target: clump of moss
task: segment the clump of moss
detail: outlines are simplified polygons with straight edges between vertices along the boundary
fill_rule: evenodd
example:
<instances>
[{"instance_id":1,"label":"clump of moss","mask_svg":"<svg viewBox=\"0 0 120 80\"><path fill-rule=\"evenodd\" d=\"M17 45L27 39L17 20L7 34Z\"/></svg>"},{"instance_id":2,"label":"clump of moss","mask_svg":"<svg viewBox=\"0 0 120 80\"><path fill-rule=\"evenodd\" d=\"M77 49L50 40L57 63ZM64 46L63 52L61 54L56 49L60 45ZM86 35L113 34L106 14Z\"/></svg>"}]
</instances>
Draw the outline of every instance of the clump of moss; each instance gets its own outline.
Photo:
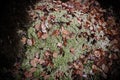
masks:
<instances>
[{"instance_id":1,"label":"clump of moss","mask_svg":"<svg viewBox=\"0 0 120 80\"><path fill-rule=\"evenodd\" d=\"M87 13L85 14L78 10L71 12L65 9L63 5L62 5L57 4L53 3L44 2L36 4L35 10L33 10L33 14L35 15L32 15L33 21L31 24L31 26L28 30L27 37L28 38L26 48L27 46L26 54L26 58L23 62L22 67L23 69L27 69L30 73L29 69L34 68L36 68L36 70L32 72L34 78L38 78L42 79L43 78L45 79L46 77L50 79L50 80L53 79L60 77L60 79L70 80L71 79L74 72L72 69L69 69L70 65L68 65L69 62L73 63L72 67L73 65L76 69L77 65L75 64L81 63L83 64L84 70L81 70L81 77L83 73L88 74L89 74L92 68L93 62L94 61L89 61L85 63L79 60L81 55L85 55L90 51L92 51L92 48L96 47L100 47L100 44L94 41L94 39L90 38L93 34L93 37L95 34L91 32L88 25L89 23L89 25L95 27L88 22L90 21L86 21L89 19L89 15ZM97 45L93 46L92 47L91 43ZM97 33L99 32L97 31L96 31ZM87 22L87 26L86 24Z\"/></svg>"}]
</instances>

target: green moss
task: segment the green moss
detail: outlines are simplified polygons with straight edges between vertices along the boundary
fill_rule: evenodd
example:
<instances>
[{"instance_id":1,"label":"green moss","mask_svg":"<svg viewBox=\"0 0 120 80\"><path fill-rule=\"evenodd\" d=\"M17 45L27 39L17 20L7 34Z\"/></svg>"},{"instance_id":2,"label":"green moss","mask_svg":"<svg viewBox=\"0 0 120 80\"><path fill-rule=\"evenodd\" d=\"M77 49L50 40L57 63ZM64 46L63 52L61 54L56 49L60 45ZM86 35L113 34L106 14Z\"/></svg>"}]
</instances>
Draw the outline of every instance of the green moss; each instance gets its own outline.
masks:
<instances>
[{"instance_id":1,"label":"green moss","mask_svg":"<svg viewBox=\"0 0 120 80\"><path fill-rule=\"evenodd\" d=\"M73 62L71 61L75 60L80 57L81 54L86 53L86 50L82 50L82 45L85 44L90 44L88 45L93 46L88 42L87 42L86 38L77 36L82 34L79 33L84 32L86 32L86 29L83 27L84 23L82 24L79 23L77 18L80 17L85 20L86 20L88 15L87 14L83 16L83 14L80 13L82 12L76 11L73 14L75 15L73 18L72 14L67 14L69 13L67 11L63 9L56 11L51 11L48 9L53 8L53 5L49 5L47 2L47 8L49 12L45 17L47 17L47 20L45 20L45 26L47 29L47 31L48 37L45 39L38 38L35 28L32 26L35 26L37 24L41 24L42 21L39 19L36 20L28 30L27 37L29 38L33 38L35 40L35 44L31 46L27 46L26 56L28 58L24 60L22 65L23 69L28 69L30 68L30 64L29 61L34 58L35 54L35 53L39 53L40 58L44 59L44 54L46 50L50 50L51 52L55 52L54 51L59 53L59 48L57 46L58 43L63 43L62 36L61 32L60 31L60 35L56 36L53 36L52 34L54 30L59 30L61 31L61 27L64 27L64 29L69 31L69 32L74 34L73 38L71 38L67 39L67 44L65 47L63 44L63 51L64 56L59 54L57 57L58 58L53 58L52 61L54 65L52 69L50 66L47 66L47 70L51 72L50 75L51 76L49 80L53 80L54 78L55 72L59 70L63 71L66 75L68 77L61 78L61 80L71 80L71 73L66 73L66 72L68 69L68 62ZM43 67L40 66L42 65L37 65L37 67L40 67L34 73L34 77L42 79L42 77L38 75L43 71ZM88 63L84 65L85 69L85 72L88 73L90 72L93 62L88 61ZM38 13L39 17L44 16L45 11L37 10L34 12ZM49 21L50 15L56 16L54 17L56 18L52 21L51 22ZM73 54L70 52L70 48L73 47L75 51ZM79 26L82 26L82 29L78 29ZM46 3L44 3L39 3L39 5L42 5ZM48 27L46 27L46 25L48 22ZM69 16L68 19L65 15ZM69 25L66 23L70 22L70 24ZM88 31L88 34L90 34L90 31ZM94 46L91 48L95 47L97 46ZM44 49L39 49L42 48ZM82 17L80 16L82 15Z\"/></svg>"}]
</instances>

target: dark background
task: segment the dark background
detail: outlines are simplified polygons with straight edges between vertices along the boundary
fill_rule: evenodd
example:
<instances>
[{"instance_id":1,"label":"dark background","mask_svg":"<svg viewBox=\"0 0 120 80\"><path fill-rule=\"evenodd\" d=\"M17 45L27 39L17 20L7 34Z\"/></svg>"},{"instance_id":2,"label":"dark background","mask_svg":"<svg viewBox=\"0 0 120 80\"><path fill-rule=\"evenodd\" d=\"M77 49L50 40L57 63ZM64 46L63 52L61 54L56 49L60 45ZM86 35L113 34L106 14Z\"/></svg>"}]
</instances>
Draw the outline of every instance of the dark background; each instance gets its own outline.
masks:
<instances>
[{"instance_id":1,"label":"dark background","mask_svg":"<svg viewBox=\"0 0 120 80\"><path fill-rule=\"evenodd\" d=\"M18 52L19 46L18 47L19 41L19 37L16 33L16 30L19 28L26 29L26 27L23 27L24 24L29 22L30 19L28 17L28 13L27 15L26 9L29 9L29 7L31 4L33 8L34 7L33 4L36 3L37 0L0 0L0 79L4 80L8 80L13 77L10 76L12 76L10 72L6 70L11 68L15 61L19 51ZM114 12L114 16L116 17L118 22L119 22L120 16L120 1L118 0L98 0L101 5L101 7L105 8L106 9L110 8L111 6L114 8L112 8ZM118 69L118 73L112 77L111 78L110 76L111 80L118 80L119 76L120 68ZM64 1L68 1L66 0L61 0ZM115 78L117 79L114 79Z\"/></svg>"}]
</instances>

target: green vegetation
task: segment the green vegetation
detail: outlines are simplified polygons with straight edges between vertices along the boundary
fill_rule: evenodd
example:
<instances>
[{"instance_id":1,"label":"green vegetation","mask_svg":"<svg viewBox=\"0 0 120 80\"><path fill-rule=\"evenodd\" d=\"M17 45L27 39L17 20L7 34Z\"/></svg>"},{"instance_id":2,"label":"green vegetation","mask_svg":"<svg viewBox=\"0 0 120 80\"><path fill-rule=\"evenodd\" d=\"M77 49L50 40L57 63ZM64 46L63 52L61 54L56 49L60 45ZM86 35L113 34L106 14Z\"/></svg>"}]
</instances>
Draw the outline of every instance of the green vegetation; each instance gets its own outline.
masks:
<instances>
[{"instance_id":1,"label":"green vegetation","mask_svg":"<svg viewBox=\"0 0 120 80\"><path fill-rule=\"evenodd\" d=\"M83 11L79 10L70 10L72 9L68 7L67 8L68 4L64 3L60 5L53 2L50 3L46 2L41 2L37 4L36 3L35 9L31 11L30 15L33 20L32 19L31 25L28 30L27 33L26 42L25 47L26 45L26 50L25 54L26 58L23 62L21 68L28 74L24 74L27 80L28 79L33 79L48 80L52 80L56 79L61 80L71 80L77 78L81 80L87 79L89 78L92 80L98 80L99 78L98 74L104 74L103 78L104 76L105 78L107 73L109 68L108 68L104 62L106 52L104 51L108 51L107 45L108 46L110 46L108 37L106 37L104 31L102 31L101 24L97 22L96 18L94 18L92 12L90 13L84 13L84 9ZM104 71L104 67L106 69L106 73ZM101 63L97 62L98 61L99 61L102 60Z\"/></svg>"}]
</instances>

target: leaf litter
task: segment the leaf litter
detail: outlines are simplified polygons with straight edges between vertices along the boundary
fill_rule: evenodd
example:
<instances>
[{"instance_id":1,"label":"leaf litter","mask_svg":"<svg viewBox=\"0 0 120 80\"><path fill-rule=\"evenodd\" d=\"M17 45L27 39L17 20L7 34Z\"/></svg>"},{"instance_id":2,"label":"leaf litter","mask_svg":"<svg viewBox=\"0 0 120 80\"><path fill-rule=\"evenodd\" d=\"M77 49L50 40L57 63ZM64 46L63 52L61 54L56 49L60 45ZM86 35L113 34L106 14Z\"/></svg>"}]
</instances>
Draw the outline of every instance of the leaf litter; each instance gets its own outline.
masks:
<instances>
[{"instance_id":1,"label":"leaf litter","mask_svg":"<svg viewBox=\"0 0 120 80\"><path fill-rule=\"evenodd\" d=\"M68 80L82 79L89 80L90 76L96 76L96 74L101 74L103 78L107 79L108 73L111 69L112 63L113 65L113 60L117 60L120 56L118 54L120 49L119 44L119 35L118 31L117 26L119 26L117 22L116 22L111 10L111 15L106 15L107 19L107 22L104 17L104 16L107 12L106 10L101 8L99 3L95 0L85 0L85 2L81 3L80 2L76 0L77 1L72 0L65 2L50 0L46 1L42 0L37 3L36 2L35 7L32 11L28 11L29 14L32 20L31 26L28 30L28 32L27 37L22 36L21 41L27 48L25 54L27 56L24 60L21 66L24 72L24 79L32 79L59 80L64 79L62 80L70 79ZM34 75L32 74L36 74L36 76Z\"/></svg>"}]
</instances>

